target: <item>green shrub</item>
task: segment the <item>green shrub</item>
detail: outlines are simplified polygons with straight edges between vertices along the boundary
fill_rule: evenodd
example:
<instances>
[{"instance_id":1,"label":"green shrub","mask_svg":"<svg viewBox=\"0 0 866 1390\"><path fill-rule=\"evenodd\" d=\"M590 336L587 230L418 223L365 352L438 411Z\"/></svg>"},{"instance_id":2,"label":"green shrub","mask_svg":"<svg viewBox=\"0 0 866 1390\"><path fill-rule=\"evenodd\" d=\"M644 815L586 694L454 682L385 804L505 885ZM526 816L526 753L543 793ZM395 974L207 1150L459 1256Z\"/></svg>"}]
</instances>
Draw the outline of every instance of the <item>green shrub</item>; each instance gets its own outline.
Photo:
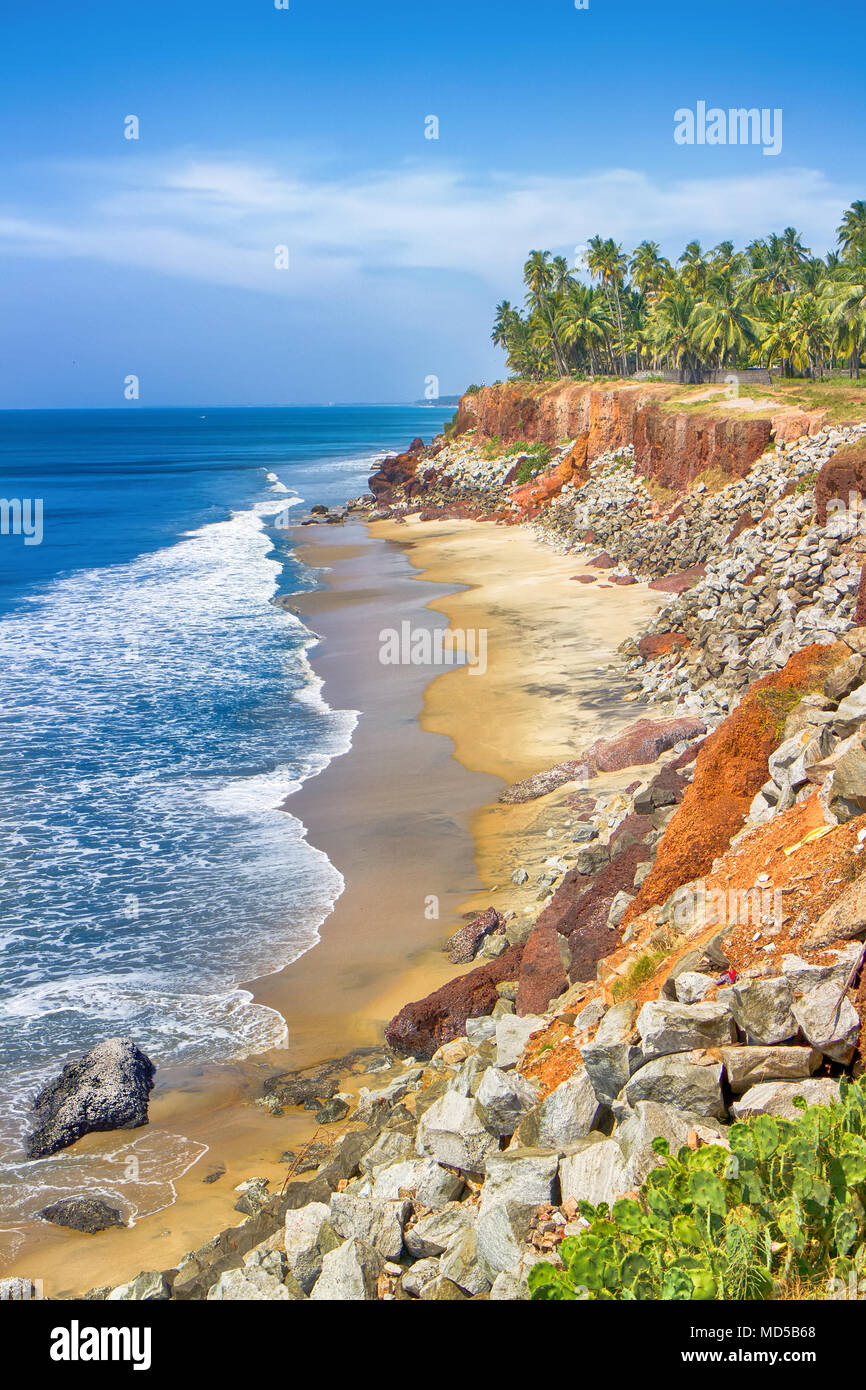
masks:
<instances>
[{"instance_id":1,"label":"green shrub","mask_svg":"<svg viewBox=\"0 0 866 1390\"><path fill-rule=\"evenodd\" d=\"M550 449L546 445L539 443L528 445L524 442L516 442L506 452L507 456L513 456L517 454L529 454L519 465L515 480L518 485L528 482L549 466L551 459Z\"/></svg>"},{"instance_id":2,"label":"green shrub","mask_svg":"<svg viewBox=\"0 0 866 1390\"><path fill-rule=\"evenodd\" d=\"M539 1262L528 1275L533 1300L642 1300L765 1299L783 1294L785 1285L848 1277L866 1263L866 1083L842 1078L840 1104L808 1107L801 1096L793 1104L804 1112L795 1122L761 1115L729 1127L730 1153L719 1144L670 1154L665 1140L656 1139L653 1146L666 1163L649 1174L637 1200L623 1197L609 1208L580 1202L581 1215L590 1223L580 1234L561 1242L562 1268Z\"/></svg>"}]
</instances>

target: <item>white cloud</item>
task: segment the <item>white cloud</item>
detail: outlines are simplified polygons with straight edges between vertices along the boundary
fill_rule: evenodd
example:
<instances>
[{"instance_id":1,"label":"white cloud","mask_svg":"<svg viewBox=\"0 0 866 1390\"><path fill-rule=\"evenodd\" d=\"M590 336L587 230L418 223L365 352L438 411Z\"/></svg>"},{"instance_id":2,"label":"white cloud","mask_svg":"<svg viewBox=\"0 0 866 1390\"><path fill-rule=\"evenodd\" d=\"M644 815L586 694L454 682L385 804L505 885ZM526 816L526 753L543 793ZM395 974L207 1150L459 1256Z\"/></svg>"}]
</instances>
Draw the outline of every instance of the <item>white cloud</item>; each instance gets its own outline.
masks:
<instances>
[{"instance_id":1,"label":"white cloud","mask_svg":"<svg viewBox=\"0 0 866 1390\"><path fill-rule=\"evenodd\" d=\"M46 174L40 203L64 211L29 213L19 197L8 216L0 203L0 254L85 257L205 282L277 294L341 295L365 276L399 279L408 273L431 270L474 277L498 297L518 282L526 252L539 246L564 253L596 232L613 236L629 249L643 237L652 237L673 253L695 236L709 245L727 236L738 242L794 224L817 253L832 246L841 211L857 192L807 168L665 182L634 170L614 169L582 175L495 172L480 180L454 168L408 165L361 176L319 180L233 159L180 154L161 163L138 159L54 170L54 183ZM288 245L293 263L288 273L274 270L274 246Z\"/></svg>"}]
</instances>

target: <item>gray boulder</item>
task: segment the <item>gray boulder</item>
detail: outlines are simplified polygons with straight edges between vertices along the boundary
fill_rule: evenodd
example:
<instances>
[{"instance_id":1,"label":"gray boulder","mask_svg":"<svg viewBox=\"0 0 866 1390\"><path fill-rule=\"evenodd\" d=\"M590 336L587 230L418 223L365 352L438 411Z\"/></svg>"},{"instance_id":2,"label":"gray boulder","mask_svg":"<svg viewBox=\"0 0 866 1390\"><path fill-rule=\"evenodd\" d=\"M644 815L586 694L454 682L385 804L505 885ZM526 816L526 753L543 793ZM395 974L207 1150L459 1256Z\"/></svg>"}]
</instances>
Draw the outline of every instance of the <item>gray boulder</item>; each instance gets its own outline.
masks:
<instances>
[{"instance_id":1,"label":"gray boulder","mask_svg":"<svg viewBox=\"0 0 866 1390\"><path fill-rule=\"evenodd\" d=\"M433 1158L403 1160L383 1166L372 1175L372 1197L382 1200L397 1200L403 1195L412 1195L419 1204L427 1207L438 1208L459 1196L464 1187L464 1180L458 1175L440 1165Z\"/></svg>"},{"instance_id":2,"label":"gray boulder","mask_svg":"<svg viewBox=\"0 0 866 1390\"><path fill-rule=\"evenodd\" d=\"M794 991L792 1011L804 1035L813 1046L834 1060L847 1065L854 1056L860 1032L860 1016L846 995L863 959L864 949L862 943L851 943L836 952L835 962L828 964L815 964L790 955L783 958L782 968Z\"/></svg>"},{"instance_id":3,"label":"gray boulder","mask_svg":"<svg viewBox=\"0 0 866 1390\"><path fill-rule=\"evenodd\" d=\"M425 1111L417 1128L417 1149L420 1155L430 1155L440 1163L467 1172L483 1173L488 1155L499 1150L498 1137L487 1127L484 1111L475 1099L448 1092Z\"/></svg>"},{"instance_id":4,"label":"gray boulder","mask_svg":"<svg viewBox=\"0 0 866 1390\"><path fill-rule=\"evenodd\" d=\"M312 1202L303 1207L287 1212L285 1226L285 1252L289 1269L303 1292L309 1294L320 1275L324 1256L340 1244L339 1238L330 1223L329 1207L324 1203Z\"/></svg>"},{"instance_id":5,"label":"gray boulder","mask_svg":"<svg viewBox=\"0 0 866 1390\"><path fill-rule=\"evenodd\" d=\"M708 1047L721 1046L736 1039L736 1030L731 1013L725 1003L703 1002L690 1005L660 999L646 1002L638 1015L637 1024L644 1055L647 1059Z\"/></svg>"},{"instance_id":6,"label":"gray boulder","mask_svg":"<svg viewBox=\"0 0 866 1390\"><path fill-rule=\"evenodd\" d=\"M400 1289L413 1298L419 1298L424 1285L439 1277L439 1260L434 1258L423 1258L418 1260L405 1270L400 1280Z\"/></svg>"},{"instance_id":7,"label":"gray boulder","mask_svg":"<svg viewBox=\"0 0 866 1390\"><path fill-rule=\"evenodd\" d=\"M619 1143L612 1139L590 1136L560 1160L559 1172L562 1201L569 1199L585 1200L595 1205L603 1202L611 1206L615 1200L634 1187L627 1162Z\"/></svg>"},{"instance_id":8,"label":"gray boulder","mask_svg":"<svg viewBox=\"0 0 866 1390\"><path fill-rule=\"evenodd\" d=\"M492 1132L501 1136L513 1134L523 1116L538 1104L538 1092L534 1086L515 1070L504 1071L494 1067L489 1067L484 1071L475 1096L483 1110L487 1126Z\"/></svg>"},{"instance_id":9,"label":"gray boulder","mask_svg":"<svg viewBox=\"0 0 866 1390\"><path fill-rule=\"evenodd\" d=\"M526 1148L558 1148L584 1137L595 1127L602 1115L602 1108L587 1072L581 1069L561 1083L533 1110L524 1117L516 1132L519 1143Z\"/></svg>"},{"instance_id":10,"label":"gray boulder","mask_svg":"<svg viewBox=\"0 0 866 1390\"><path fill-rule=\"evenodd\" d=\"M675 977L674 986L677 1002L687 1005L695 1004L701 1001L708 990L715 982L712 976L696 971L685 971Z\"/></svg>"},{"instance_id":11,"label":"gray boulder","mask_svg":"<svg viewBox=\"0 0 866 1390\"><path fill-rule=\"evenodd\" d=\"M310 1301L376 1301L378 1281L385 1261L378 1252L360 1239L354 1238L344 1242L341 1246L325 1255L321 1274L310 1294Z\"/></svg>"},{"instance_id":12,"label":"gray boulder","mask_svg":"<svg viewBox=\"0 0 866 1390\"><path fill-rule=\"evenodd\" d=\"M398 1260L403 1247L403 1229L412 1207L408 1200L383 1201L370 1197L357 1196L348 1192L334 1192L331 1197L329 1215L330 1224L337 1236L347 1241L358 1240L377 1251L386 1260Z\"/></svg>"},{"instance_id":13,"label":"gray boulder","mask_svg":"<svg viewBox=\"0 0 866 1390\"><path fill-rule=\"evenodd\" d=\"M477 1254L484 1273L492 1283L499 1273L515 1269L519 1265L531 1227L533 1206L517 1202L489 1201L481 1206L475 1228Z\"/></svg>"},{"instance_id":14,"label":"gray boulder","mask_svg":"<svg viewBox=\"0 0 866 1390\"><path fill-rule=\"evenodd\" d=\"M587 1044L580 1050L583 1063L597 1099L603 1105L609 1105L622 1090L635 1070L641 1066L645 1059L641 1048L624 1042L608 1043L597 1041Z\"/></svg>"},{"instance_id":15,"label":"gray boulder","mask_svg":"<svg viewBox=\"0 0 866 1390\"><path fill-rule=\"evenodd\" d=\"M615 1138L627 1162L632 1186L639 1187L652 1169L661 1165L663 1161L651 1145L654 1138L664 1138L668 1143L671 1152L675 1153L687 1143L690 1132L694 1131L704 1143L727 1143L722 1137L721 1126L707 1117L650 1101L639 1101L615 1131Z\"/></svg>"},{"instance_id":16,"label":"gray boulder","mask_svg":"<svg viewBox=\"0 0 866 1390\"><path fill-rule=\"evenodd\" d=\"M146 1271L140 1273L127 1283L117 1286L107 1294L106 1301L167 1301L170 1297L170 1288L164 1275L157 1271Z\"/></svg>"},{"instance_id":17,"label":"gray boulder","mask_svg":"<svg viewBox=\"0 0 866 1390\"><path fill-rule=\"evenodd\" d=\"M641 1101L653 1101L662 1105L670 1105L679 1110L687 1110L706 1117L722 1117L727 1113L721 1087L723 1069L720 1062L699 1065L689 1061L685 1055L673 1054L654 1059L639 1069L624 1088L623 1097L632 1109Z\"/></svg>"},{"instance_id":18,"label":"gray boulder","mask_svg":"<svg viewBox=\"0 0 866 1390\"><path fill-rule=\"evenodd\" d=\"M473 1218L468 1209L455 1202L440 1210L422 1217L405 1231L406 1248L415 1258L439 1257L457 1238L462 1236L472 1225Z\"/></svg>"},{"instance_id":19,"label":"gray boulder","mask_svg":"<svg viewBox=\"0 0 866 1390\"><path fill-rule=\"evenodd\" d=\"M815 1048L795 1046L771 1046L752 1045L725 1047L719 1050L731 1089L736 1094L741 1094L753 1086L769 1080L796 1080L808 1077L815 1071L820 1063L821 1055Z\"/></svg>"},{"instance_id":20,"label":"gray boulder","mask_svg":"<svg viewBox=\"0 0 866 1390\"><path fill-rule=\"evenodd\" d=\"M148 1098L153 1085L154 1065L129 1038L117 1037L98 1044L80 1059L67 1064L58 1077L40 1091L33 1103L36 1124L25 1143L27 1158L33 1159L50 1155L72 1144L87 1133L139 1127L148 1122Z\"/></svg>"},{"instance_id":21,"label":"gray boulder","mask_svg":"<svg viewBox=\"0 0 866 1390\"><path fill-rule=\"evenodd\" d=\"M793 993L790 983L784 976L761 979L744 980L727 989L718 991L717 999L728 1005L736 1022L752 1042L770 1045L785 1042L796 1034L798 1026L792 1011Z\"/></svg>"},{"instance_id":22,"label":"gray boulder","mask_svg":"<svg viewBox=\"0 0 866 1390\"><path fill-rule=\"evenodd\" d=\"M511 1014L507 1014L498 1018L496 1024L496 1066L501 1069L507 1069L516 1066L520 1059L531 1034L546 1025L547 1020L540 1016L526 1015L521 1017Z\"/></svg>"},{"instance_id":23,"label":"gray boulder","mask_svg":"<svg viewBox=\"0 0 866 1390\"><path fill-rule=\"evenodd\" d=\"M504 1201L528 1205L533 1207L550 1202L554 1194L559 1162L556 1150L513 1148L488 1159L487 1171L482 1194L481 1206Z\"/></svg>"},{"instance_id":24,"label":"gray boulder","mask_svg":"<svg viewBox=\"0 0 866 1390\"><path fill-rule=\"evenodd\" d=\"M478 1257L476 1234L473 1226L469 1227L454 1239L442 1256L440 1262L441 1276L449 1280L470 1296L486 1293L490 1287L490 1281Z\"/></svg>"},{"instance_id":25,"label":"gray boulder","mask_svg":"<svg viewBox=\"0 0 866 1390\"><path fill-rule=\"evenodd\" d=\"M792 1104L795 1097L802 1096L809 1105L821 1105L838 1102L839 1096L838 1082L829 1078L813 1078L795 1082L767 1082L753 1087L731 1106L731 1112L735 1119L742 1120L757 1114L765 1114L792 1120L799 1118L802 1112Z\"/></svg>"},{"instance_id":26,"label":"gray boulder","mask_svg":"<svg viewBox=\"0 0 866 1390\"><path fill-rule=\"evenodd\" d=\"M272 1275L258 1268L250 1269L235 1269L223 1272L216 1283L207 1291L207 1301L297 1301L302 1295Z\"/></svg>"}]
</instances>

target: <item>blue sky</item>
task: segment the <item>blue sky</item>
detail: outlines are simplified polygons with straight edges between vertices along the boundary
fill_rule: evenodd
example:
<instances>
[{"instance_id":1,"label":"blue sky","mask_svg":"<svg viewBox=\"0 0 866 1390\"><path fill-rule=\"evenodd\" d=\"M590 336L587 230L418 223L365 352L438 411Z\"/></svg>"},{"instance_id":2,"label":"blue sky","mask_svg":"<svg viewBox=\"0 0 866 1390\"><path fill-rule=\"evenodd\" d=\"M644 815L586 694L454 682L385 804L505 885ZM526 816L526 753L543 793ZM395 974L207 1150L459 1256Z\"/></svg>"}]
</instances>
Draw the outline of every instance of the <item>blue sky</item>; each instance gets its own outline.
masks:
<instances>
[{"instance_id":1,"label":"blue sky","mask_svg":"<svg viewBox=\"0 0 866 1390\"><path fill-rule=\"evenodd\" d=\"M286 12L267 0L150 0L146 6L88 1L86 8L49 0L35 7L5 6L0 78L0 407L119 405L126 375L140 377L142 405L415 399L433 374L445 394L504 373L503 357L488 341L493 309L499 298L521 299L521 262L534 246L568 254L594 234L613 235L629 249L646 234L674 257L688 239L742 241L794 223L817 253L830 247L843 206L866 193L866 94L861 67L866 19L851 3L726 3L723 7L593 0L580 12L571 0L360 4L345 0L291 0ZM707 105L782 108L782 154L767 158L758 147L681 147L672 140L675 109ZM140 139L123 139L127 115L140 118ZM423 138L428 115L439 117L439 140ZM276 245L289 247L289 269L274 266Z\"/></svg>"}]
</instances>

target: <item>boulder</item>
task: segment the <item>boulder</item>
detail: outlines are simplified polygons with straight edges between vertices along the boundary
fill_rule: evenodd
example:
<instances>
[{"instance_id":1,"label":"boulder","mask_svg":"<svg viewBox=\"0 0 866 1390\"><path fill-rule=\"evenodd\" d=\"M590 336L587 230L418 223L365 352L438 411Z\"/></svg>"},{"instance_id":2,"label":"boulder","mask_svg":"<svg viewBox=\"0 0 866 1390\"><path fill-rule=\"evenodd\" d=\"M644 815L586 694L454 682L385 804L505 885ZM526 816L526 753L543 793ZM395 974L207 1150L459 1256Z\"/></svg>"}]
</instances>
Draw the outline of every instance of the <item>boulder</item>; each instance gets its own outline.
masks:
<instances>
[{"instance_id":1,"label":"boulder","mask_svg":"<svg viewBox=\"0 0 866 1390\"><path fill-rule=\"evenodd\" d=\"M523 1116L538 1104L538 1091L529 1081L514 1070L505 1071L489 1066L484 1072L475 1096L483 1110L487 1127L494 1133L504 1137L513 1134Z\"/></svg>"},{"instance_id":2,"label":"boulder","mask_svg":"<svg viewBox=\"0 0 866 1390\"><path fill-rule=\"evenodd\" d=\"M500 1272L512 1270L519 1265L531 1227L533 1207L520 1203L492 1202L482 1205L475 1228L476 1246L479 1262L486 1276L492 1283Z\"/></svg>"},{"instance_id":3,"label":"boulder","mask_svg":"<svg viewBox=\"0 0 866 1390\"><path fill-rule=\"evenodd\" d=\"M650 1101L640 1101L615 1129L615 1138L627 1162L631 1186L639 1187L651 1170L662 1165L664 1161L651 1145L655 1138L665 1138L671 1152L675 1154L687 1143L692 1132L704 1143L716 1143L723 1142L719 1125L705 1116Z\"/></svg>"},{"instance_id":4,"label":"boulder","mask_svg":"<svg viewBox=\"0 0 866 1390\"><path fill-rule=\"evenodd\" d=\"M421 1000L408 1004L390 1021L385 1030L386 1041L396 1050L408 1052L417 1057L429 1058L443 1044L462 1035L468 1019L490 1013L498 1000L496 984L518 978L523 947L515 944L493 960L445 984Z\"/></svg>"},{"instance_id":5,"label":"boulder","mask_svg":"<svg viewBox=\"0 0 866 1390\"><path fill-rule=\"evenodd\" d=\"M340 1244L340 1240L330 1223L329 1205L318 1202L311 1202L306 1206L287 1212L285 1224L285 1251L288 1267L304 1294L309 1294L320 1275L324 1256Z\"/></svg>"},{"instance_id":6,"label":"boulder","mask_svg":"<svg viewBox=\"0 0 866 1390\"><path fill-rule=\"evenodd\" d=\"M736 1030L730 1010L724 1002L705 1002L689 1005L671 1002L662 999L645 1002L637 1019L637 1026L645 1059L707 1047L720 1046L736 1040Z\"/></svg>"},{"instance_id":7,"label":"boulder","mask_svg":"<svg viewBox=\"0 0 866 1390\"><path fill-rule=\"evenodd\" d=\"M454 933L447 942L445 948L448 952L450 961L455 964L469 963L474 959L484 939L492 932L499 930L503 924L503 920L495 908L490 907L483 912L474 916Z\"/></svg>"},{"instance_id":8,"label":"boulder","mask_svg":"<svg viewBox=\"0 0 866 1390\"><path fill-rule=\"evenodd\" d=\"M560 1148L584 1137L596 1126L604 1113L587 1072L582 1068L561 1083L533 1110L522 1119L516 1132L519 1143L527 1148Z\"/></svg>"},{"instance_id":9,"label":"boulder","mask_svg":"<svg viewBox=\"0 0 866 1390\"><path fill-rule=\"evenodd\" d=\"M668 718L641 719L610 739L600 739L593 743L584 756L593 776L600 772L610 772L655 762L661 755L683 740L690 740L704 735L707 731L703 722L694 716L682 715Z\"/></svg>"},{"instance_id":10,"label":"boulder","mask_svg":"<svg viewBox=\"0 0 866 1390\"><path fill-rule=\"evenodd\" d=\"M106 1301L168 1301L171 1296L171 1290L163 1273L156 1271L146 1271L140 1273L130 1281L114 1288L106 1296Z\"/></svg>"},{"instance_id":11,"label":"boulder","mask_svg":"<svg viewBox=\"0 0 866 1390\"><path fill-rule=\"evenodd\" d=\"M861 684L841 701L836 712L835 727L837 731L847 736L854 732L858 727L866 722L866 684Z\"/></svg>"},{"instance_id":12,"label":"boulder","mask_svg":"<svg viewBox=\"0 0 866 1390\"><path fill-rule=\"evenodd\" d=\"M88 1233L95 1233L111 1227L125 1227L127 1223L121 1210L100 1198L75 1197L60 1200L40 1210L37 1214L40 1218L55 1224Z\"/></svg>"},{"instance_id":13,"label":"boulder","mask_svg":"<svg viewBox=\"0 0 866 1390\"><path fill-rule=\"evenodd\" d=\"M406 1230L405 1237L406 1248L415 1258L437 1257L443 1254L456 1239L462 1236L473 1223L473 1216L468 1209L457 1203L452 1203L439 1211L423 1216Z\"/></svg>"},{"instance_id":14,"label":"boulder","mask_svg":"<svg viewBox=\"0 0 866 1390\"><path fill-rule=\"evenodd\" d=\"M591 1136L560 1160L559 1173L562 1202L570 1198L587 1201L595 1205L604 1202L610 1207L614 1201L634 1187L626 1160L620 1145L613 1139Z\"/></svg>"},{"instance_id":15,"label":"boulder","mask_svg":"<svg viewBox=\"0 0 866 1390\"><path fill-rule=\"evenodd\" d=\"M855 880L846 886L831 905L820 916L812 929L803 940L804 947L811 951L817 951L844 941L855 939L866 934L866 873L861 873Z\"/></svg>"},{"instance_id":16,"label":"boulder","mask_svg":"<svg viewBox=\"0 0 866 1390\"><path fill-rule=\"evenodd\" d=\"M520 1017L514 1015L503 1015L496 1021L496 1065L499 1069L506 1070L517 1065L532 1033L546 1026L547 1021L543 1016L527 1015Z\"/></svg>"},{"instance_id":17,"label":"boulder","mask_svg":"<svg viewBox=\"0 0 866 1390\"><path fill-rule=\"evenodd\" d=\"M406 1269L401 1277L400 1289L413 1299L421 1296L421 1291L426 1284L439 1277L439 1260L432 1258L423 1258L418 1260Z\"/></svg>"},{"instance_id":18,"label":"boulder","mask_svg":"<svg viewBox=\"0 0 866 1390\"><path fill-rule=\"evenodd\" d=\"M417 1150L420 1155L430 1155L440 1163L469 1173L482 1173L485 1169L487 1156L499 1149L498 1136L486 1126L484 1111L475 1099L461 1096L453 1092L448 1092L425 1111L417 1127Z\"/></svg>"},{"instance_id":19,"label":"boulder","mask_svg":"<svg viewBox=\"0 0 866 1390\"><path fill-rule=\"evenodd\" d=\"M487 1292L491 1286L490 1281L478 1257L476 1234L473 1227L469 1227L452 1241L441 1258L440 1265L441 1277L450 1281L469 1296L475 1296Z\"/></svg>"},{"instance_id":20,"label":"boulder","mask_svg":"<svg viewBox=\"0 0 866 1390\"><path fill-rule=\"evenodd\" d=\"M857 1046L861 1024L859 1014L847 997L847 992L860 965L865 948L857 944L832 966L817 966L790 956L784 959L783 968L794 989L793 1013L802 1032L811 1044L826 1056L845 1065L851 1062Z\"/></svg>"},{"instance_id":21,"label":"boulder","mask_svg":"<svg viewBox=\"0 0 866 1390\"><path fill-rule=\"evenodd\" d=\"M37 1124L25 1142L26 1156L31 1159L47 1156L69 1146L87 1133L139 1127L148 1122L148 1097L153 1087L154 1065L129 1038L117 1037L98 1044L83 1057L66 1065L58 1077L39 1092L33 1104Z\"/></svg>"},{"instance_id":22,"label":"boulder","mask_svg":"<svg viewBox=\"0 0 866 1390\"><path fill-rule=\"evenodd\" d=\"M721 1087L723 1069L721 1063L699 1065L687 1060L687 1055L673 1054L654 1059L636 1071L624 1089L623 1097L632 1109L641 1101L653 1101L662 1105L670 1105L679 1110L688 1110L705 1117L722 1117L727 1113Z\"/></svg>"},{"instance_id":23,"label":"boulder","mask_svg":"<svg viewBox=\"0 0 866 1390\"><path fill-rule=\"evenodd\" d=\"M743 980L728 988L718 991L717 1000L728 1006L737 1024L752 1042L770 1045L781 1043L796 1035L798 1025L792 1011L793 992L788 979L781 977Z\"/></svg>"},{"instance_id":24,"label":"boulder","mask_svg":"<svg viewBox=\"0 0 866 1390\"><path fill-rule=\"evenodd\" d=\"M375 1250L386 1260L399 1260L403 1247L403 1229L410 1213L409 1200L382 1201L376 1198L359 1196L349 1192L333 1192L329 1209L329 1222L335 1234L345 1240L359 1240L366 1246Z\"/></svg>"},{"instance_id":25,"label":"boulder","mask_svg":"<svg viewBox=\"0 0 866 1390\"><path fill-rule=\"evenodd\" d=\"M322 1272L310 1295L311 1301L376 1301L378 1280L383 1268L384 1260L378 1252L360 1239L352 1238L324 1256Z\"/></svg>"},{"instance_id":26,"label":"boulder","mask_svg":"<svg viewBox=\"0 0 866 1390\"><path fill-rule=\"evenodd\" d=\"M497 1274L492 1284L489 1297L491 1301L528 1301L530 1296L527 1274L533 1265L543 1261L552 1261L558 1263L557 1256L550 1254L546 1254L530 1249L525 1249L514 1266L504 1269Z\"/></svg>"},{"instance_id":27,"label":"boulder","mask_svg":"<svg viewBox=\"0 0 866 1390\"><path fill-rule=\"evenodd\" d=\"M741 1094L751 1087L770 1080L798 1080L810 1076L820 1064L821 1054L815 1048L795 1046L768 1046L753 1045L724 1047L719 1050L731 1090L736 1094Z\"/></svg>"},{"instance_id":28,"label":"boulder","mask_svg":"<svg viewBox=\"0 0 866 1390\"><path fill-rule=\"evenodd\" d=\"M712 976L696 971L687 970L674 977L673 983L677 1000L682 1004L688 1005L695 1004L701 1001L708 990L715 982Z\"/></svg>"},{"instance_id":29,"label":"boulder","mask_svg":"<svg viewBox=\"0 0 866 1390\"><path fill-rule=\"evenodd\" d=\"M537 922L525 943L520 969L519 984L515 1007L517 1015L536 1015L546 1008L550 1000L564 992L568 986L568 978L564 964L561 946L562 939L553 926ZM591 853L590 849L580 851L580 855Z\"/></svg>"},{"instance_id":30,"label":"boulder","mask_svg":"<svg viewBox=\"0 0 866 1390\"><path fill-rule=\"evenodd\" d=\"M254 1269L233 1269L222 1273L217 1281L208 1291L206 1296L208 1301L297 1301L304 1296L264 1270Z\"/></svg>"},{"instance_id":31,"label":"boulder","mask_svg":"<svg viewBox=\"0 0 866 1390\"><path fill-rule=\"evenodd\" d=\"M794 1120L800 1117L801 1111L793 1105L794 1098L802 1096L810 1106L828 1104L838 1102L839 1096L838 1082L829 1078L813 1078L800 1081L766 1082L752 1087L738 1100L732 1104L731 1113L735 1119L742 1120L759 1113Z\"/></svg>"},{"instance_id":32,"label":"boulder","mask_svg":"<svg viewBox=\"0 0 866 1390\"><path fill-rule=\"evenodd\" d=\"M603 1105L609 1105L621 1092L631 1076L646 1060L641 1048L624 1042L601 1042L597 1040L583 1046L580 1051L584 1067L593 1087L597 1099Z\"/></svg>"},{"instance_id":33,"label":"boulder","mask_svg":"<svg viewBox=\"0 0 866 1390\"><path fill-rule=\"evenodd\" d=\"M551 1202L554 1196L559 1163L558 1151L549 1149L513 1148L488 1158L485 1182L482 1190L481 1209L493 1202L516 1203L534 1207Z\"/></svg>"},{"instance_id":34,"label":"boulder","mask_svg":"<svg viewBox=\"0 0 866 1390\"><path fill-rule=\"evenodd\" d=\"M382 1200L396 1200L404 1195L411 1195L422 1206L438 1209L459 1196L465 1185L462 1177L429 1158L425 1159L403 1160L380 1167L372 1174L372 1197Z\"/></svg>"},{"instance_id":35,"label":"boulder","mask_svg":"<svg viewBox=\"0 0 866 1390\"><path fill-rule=\"evenodd\" d=\"M468 1296L455 1282L440 1275L430 1281L425 1283L419 1296L421 1301L464 1301Z\"/></svg>"}]
</instances>

